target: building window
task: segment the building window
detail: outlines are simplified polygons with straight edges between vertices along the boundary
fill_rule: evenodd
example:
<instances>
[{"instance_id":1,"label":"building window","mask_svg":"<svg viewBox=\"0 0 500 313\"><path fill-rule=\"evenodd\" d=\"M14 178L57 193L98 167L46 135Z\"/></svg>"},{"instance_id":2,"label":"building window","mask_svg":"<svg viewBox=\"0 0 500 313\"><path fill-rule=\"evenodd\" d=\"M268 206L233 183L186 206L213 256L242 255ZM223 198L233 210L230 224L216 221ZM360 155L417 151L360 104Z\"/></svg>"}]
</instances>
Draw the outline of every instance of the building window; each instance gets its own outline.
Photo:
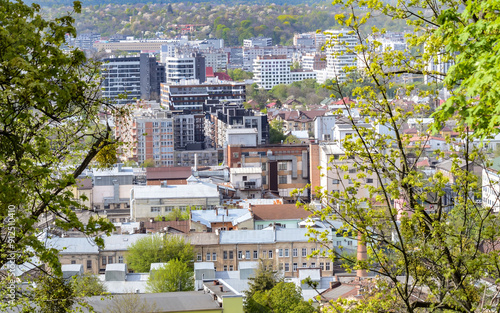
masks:
<instances>
[{"instance_id":1,"label":"building window","mask_svg":"<svg viewBox=\"0 0 500 313\"><path fill-rule=\"evenodd\" d=\"M311 263L311 268L315 268L316 267L316 263L314 262Z\"/></svg>"},{"instance_id":2,"label":"building window","mask_svg":"<svg viewBox=\"0 0 500 313\"><path fill-rule=\"evenodd\" d=\"M306 257L307 255L307 249L306 248L302 248L302 257Z\"/></svg>"},{"instance_id":3,"label":"building window","mask_svg":"<svg viewBox=\"0 0 500 313\"><path fill-rule=\"evenodd\" d=\"M261 168L262 166L262 171L266 171L267 169L267 163L262 163Z\"/></svg>"},{"instance_id":4,"label":"building window","mask_svg":"<svg viewBox=\"0 0 500 313\"><path fill-rule=\"evenodd\" d=\"M289 267L289 263L285 263L285 271L288 272L290 271Z\"/></svg>"},{"instance_id":5,"label":"building window","mask_svg":"<svg viewBox=\"0 0 500 313\"><path fill-rule=\"evenodd\" d=\"M76 262L77 261L73 260L72 259L71 264L76 264Z\"/></svg>"},{"instance_id":6,"label":"building window","mask_svg":"<svg viewBox=\"0 0 500 313\"><path fill-rule=\"evenodd\" d=\"M228 257L228 255L227 251L223 251L223 258L225 261Z\"/></svg>"},{"instance_id":7,"label":"building window","mask_svg":"<svg viewBox=\"0 0 500 313\"><path fill-rule=\"evenodd\" d=\"M285 171L287 170L287 162L278 162L278 170Z\"/></svg>"},{"instance_id":8,"label":"building window","mask_svg":"<svg viewBox=\"0 0 500 313\"><path fill-rule=\"evenodd\" d=\"M322 262L318 263L320 264L320 269L323 270L324 270L324 263Z\"/></svg>"},{"instance_id":9,"label":"building window","mask_svg":"<svg viewBox=\"0 0 500 313\"><path fill-rule=\"evenodd\" d=\"M233 265L230 265L229 267L229 271L233 271L234 268Z\"/></svg>"},{"instance_id":10,"label":"building window","mask_svg":"<svg viewBox=\"0 0 500 313\"><path fill-rule=\"evenodd\" d=\"M356 169L355 168L353 169L349 169L349 171L348 172L352 174L352 173L356 173Z\"/></svg>"},{"instance_id":11,"label":"building window","mask_svg":"<svg viewBox=\"0 0 500 313\"><path fill-rule=\"evenodd\" d=\"M305 268L307 267L307 263L303 262L305 263L302 263L302 267Z\"/></svg>"},{"instance_id":12,"label":"building window","mask_svg":"<svg viewBox=\"0 0 500 313\"><path fill-rule=\"evenodd\" d=\"M279 249L278 251L278 255L279 257L283 257L283 249Z\"/></svg>"},{"instance_id":13,"label":"building window","mask_svg":"<svg viewBox=\"0 0 500 313\"><path fill-rule=\"evenodd\" d=\"M202 256L203 255L199 254L197 256L197 261L200 262L202 261Z\"/></svg>"},{"instance_id":14,"label":"building window","mask_svg":"<svg viewBox=\"0 0 500 313\"><path fill-rule=\"evenodd\" d=\"M264 225L257 225L257 230L262 230Z\"/></svg>"},{"instance_id":15,"label":"building window","mask_svg":"<svg viewBox=\"0 0 500 313\"><path fill-rule=\"evenodd\" d=\"M87 269L92 269L92 261L91 260L87 260Z\"/></svg>"},{"instance_id":16,"label":"building window","mask_svg":"<svg viewBox=\"0 0 500 313\"><path fill-rule=\"evenodd\" d=\"M154 213L159 213L161 211L161 207L151 207L151 212Z\"/></svg>"},{"instance_id":17,"label":"building window","mask_svg":"<svg viewBox=\"0 0 500 313\"><path fill-rule=\"evenodd\" d=\"M242 259L243 254L242 251L238 251L237 254L238 252L238 259Z\"/></svg>"},{"instance_id":18,"label":"building window","mask_svg":"<svg viewBox=\"0 0 500 313\"><path fill-rule=\"evenodd\" d=\"M239 157L239 153L238 152L234 152L233 154L233 158L238 158Z\"/></svg>"},{"instance_id":19,"label":"building window","mask_svg":"<svg viewBox=\"0 0 500 313\"><path fill-rule=\"evenodd\" d=\"M108 264L113 264L113 258L114 257L110 256L108 258Z\"/></svg>"},{"instance_id":20,"label":"building window","mask_svg":"<svg viewBox=\"0 0 500 313\"><path fill-rule=\"evenodd\" d=\"M281 184L287 184L287 175L279 175L278 178L278 183Z\"/></svg>"},{"instance_id":21,"label":"building window","mask_svg":"<svg viewBox=\"0 0 500 313\"><path fill-rule=\"evenodd\" d=\"M269 250L269 259L272 259L273 257L273 251L271 250Z\"/></svg>"},{"instance_id":22,"label":"building window","mask_svg":"<svg viewBox=\"0 0 500 313\"><path fill-rule=\"evenodd\" d=\"M211 260L211 256L210 252L207 252L206 255L206 261L210 261Z\"/></svg>"},{"instance_id":23,"label":"building window","mask_svg":"<svg viewBox=\"0 0 500 313\"><path fill-rule=\"evenodd\" d=\"M341 241L336 241L336 246L341 246Z\"/></svg>"},{"instance_id":24,"label":"building window","mask_svg":"<svg viewBox=\"0 0 500 313\"><path fill-rule=\"evenodd\" d=\"M217 256L215 252L213 253L212 254L212 261L217 261Z\"/></svg>"},{"instance_id":25,"label":"building window","mask_svg":"<svg viewBox=\"0 0 500 313\"><path fill-rule=\"evenodd\" d=\"M253 252L253 259L257 259L258 257L258 252L259 251L255 250Z\"/></svg>"},{"instance_id":26,"label":"building window","mask_svg":"<svg viewBox=\"0 0 500 313\"><path fill-rule=\"evenodd\" d=\"M229 258L231 261L234 257L234 255L233 251L229 251Z\"/></svg>"},{"instance_id":27,"label":"building window","mask_svg":"<svg viewBox=\"0 0 500 313\"><path fill-rule=\"evenodd\" d=\"M328 271L330 270L330 262L326 262L325 266L325 270Z\"/></svg>"},{"instance_id":28,"label":"building window","mask_svg":"<svg viewBox=\"0 0 500 313\"><path fill-rule=\"evenodd\" d=\"M118 259L118 263L123 263L124 259L123 261L123 256L119 256Z\"/></svg>"},{"instance_id":29,"label":"building window","mask_svg":"<svg viewBox=\"0 0 500 313\"><path fill-rule=\"evenodd\" d=\"M282 271L283 271L284 265L283 263L279 263L279 270Z\"/></svg>"},{"instance_id":30,"label":"building window","mask_svg":"<svg viewBox=\"0 0 500 313\"><path fill-rule=\"evenodd\" d=\"M227 271L227 267L228 269L227 265L224 265L223 268L224 271Z\"/></svg>"},{"instance_id":31,"label":"building window","mask_svg":"<svg viewBox=\"0 0 500 313\"><path fill-rule=\"evenodd\" d=\"M245 252L245 257L247 260L250 259L250 252L251 251L247 250Z\"/></svg>"},{"instance_id":32,"label":"building window","mask_svg":"<svg viewBox=\"0 0 500 313\"><path fill-rule=\"evenodd\" d=\"M106 262L107 260L106 256L103 256L102 259L102 265L106 265L108 263Z\"/></svg>"},{"instance_id":33,"label":"building window","mask_svg":"<svg viewBox=\"0 0 500 313\"><path fill-rule=\"evenodd\" d=\"M267 250L263 250L262 253L262 258L267 258Z\"/></svg>"},{"instance_id":34,"label":"building window","mask_svg":"<svg viewBox=\"0 0 500 313\"><path fill-rule=\"evenodd\" d=\"M242 181L247 181L248 177L246 176L242 176Z\"/></svg>"},{"instance_id":35,"label":"building window","mask_svg":"<svg viewBox=\"0 0 500 313\"><path fill-rule=\"evenodd\" d=\"M352 241L347 241L347 245L350 246L352 246Z\"/></svg>"},{"instance_id":36,"label":"building window","mask_svg":"<svg viewBox=\"0 0 500 313\"><path fill-rule=\"evenodd\" d=\"M373 183L373 179L371 178L367 178L367 183L371 183L369 184Z\"/></svg>"},{"instance_id":37,"label":"building window","mask_svg":"<svg viewBox=\"0 0 500 313\"><path fill-rule=\"evenodd\" d=\"M338 179L333 179L332 182L332 184L339 184L340 182L340 180Z\"/></svg>"},{"instance_id":38,"label":"building window","mask_svg":"<svg viewBox=\"0 0 500 313\"><path fill-rule=\"evenodd\" d=\"M316 250L316 248L311 248L311 254L313 254Z\"/></svg>"},{"instance_id":39,"label":"building window","mask_svg":"<svg viewBox=\"0 0 500 313\"><path fill-rule=\"evenodd\" d=\"M284 255L285 257L289 257L289 249L285 249L285 254Z\"/></svg>"},{"instance_id":40,"label":"building window","mask_svg":"<svg viewBox=\"0 0 500 313\"><path fill-rule=\"evenodd\" d=\"M297 271L297 263L293 263L292 267L292 271L295 272Z\"/></svg>"},{"instance_id":41,"label":"building window","mask_svg":"<svg viewBox=\"0 0 500 313\"><path fill-rule=\"evenodd\" d=\"M298 249L297 248L293 248L292 252L292 256L295 257L299 256L298 255Z\"/></svg>"}]
</instances>

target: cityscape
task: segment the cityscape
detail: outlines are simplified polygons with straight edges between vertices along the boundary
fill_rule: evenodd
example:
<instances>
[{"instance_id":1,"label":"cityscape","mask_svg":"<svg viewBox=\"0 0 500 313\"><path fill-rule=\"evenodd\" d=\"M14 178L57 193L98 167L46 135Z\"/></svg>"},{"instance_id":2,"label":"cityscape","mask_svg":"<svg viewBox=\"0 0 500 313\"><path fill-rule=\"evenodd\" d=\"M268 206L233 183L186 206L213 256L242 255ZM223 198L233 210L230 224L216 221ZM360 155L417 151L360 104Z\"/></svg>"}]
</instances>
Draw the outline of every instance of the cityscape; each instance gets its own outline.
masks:
<instances>
[{"instance_id":1,"label":"cityscape","mask_svg":"<svg viewBox=\"0 0 500 313\"><path fill-rule=\"evenodd\" d=\"M3 0L0 15L0 160L1 268L2 312L342 312L497 312L500 308L500 227L500 136L497 8L468 1L411 2L340 0L330 3L223 3L197 2L147 3L42 2L38 5Z\"/></svg>"}]
</instances>

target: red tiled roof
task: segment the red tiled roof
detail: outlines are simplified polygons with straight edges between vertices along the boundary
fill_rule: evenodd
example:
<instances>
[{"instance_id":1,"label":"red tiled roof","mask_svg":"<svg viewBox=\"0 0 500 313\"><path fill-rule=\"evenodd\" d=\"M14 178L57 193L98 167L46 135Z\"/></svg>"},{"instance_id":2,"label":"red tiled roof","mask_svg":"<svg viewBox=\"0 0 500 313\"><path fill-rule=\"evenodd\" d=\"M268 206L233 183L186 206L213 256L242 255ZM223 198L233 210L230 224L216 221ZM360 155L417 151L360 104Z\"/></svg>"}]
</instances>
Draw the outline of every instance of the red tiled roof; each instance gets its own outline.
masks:
<instances>
[{"instance_id":1,"label":"red tiled roof","mask_svg":"<svg viewBox=\"0 0 500 313\"><path fill-rule=\"evenodd\" d=\"M215 77L214 74L214 72L212 67L206 67L206 77Z\"/></svg>"},{"instance_id":2,"label":"red tiled roof","mask_svg":"<svg viewBox=\"0 0 500 313\"><path fill-rule=\"evenodd\" d=\"M220 72L215 72L214 75L216 77L220 80L223 81L232 81L231 77L226 73Z\"/></svg>"},{"instance_id":3,"label":"red tiled roof","mask_svg":"<svg viewBox=\"0 0 500 313\"><path fill-rule=\"evenodd\" d=\"M184 220L186 221L155 221L151 223L150 221L145 221L144 223L144 227L148 230L155 232L164 231L165 227L168 227L179 231L183 233L189 233L190 229L189 220Z\"/></svg>"},{"instance_id":4,"label":"red tiled roof","mask_svg":"<svg viewBox=\"0 0 500 313\"><path fill-rule=\"evenodd\" d=\"M344 98L333 103L335 105L354 104L355 102L349 99L349 97L344 97Z\"/></svg>"}]
</instances>

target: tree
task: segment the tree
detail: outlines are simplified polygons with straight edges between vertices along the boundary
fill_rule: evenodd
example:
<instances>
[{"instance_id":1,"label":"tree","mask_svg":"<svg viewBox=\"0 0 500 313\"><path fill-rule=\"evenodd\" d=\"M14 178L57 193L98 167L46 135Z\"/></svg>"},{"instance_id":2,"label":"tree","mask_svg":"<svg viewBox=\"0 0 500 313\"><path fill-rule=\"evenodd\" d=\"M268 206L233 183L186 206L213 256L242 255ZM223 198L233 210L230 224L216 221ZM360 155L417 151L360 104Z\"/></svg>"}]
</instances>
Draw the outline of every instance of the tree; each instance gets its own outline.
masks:
<instances>
[{"instance_id":1,"label":"tree","mask_svg":"<svg viewBox=\"0 0 500 313\"><path fill-rule=\"evenodd\" d=\"M275 285L272 289L265 291L258 291L253 295L251 299L247 299L248 305L245 306L245 312L267 312L286 313L290 312L299 313L309 313L316 312L315 308L309 303L303 300L300 288L293 283L288 283L281 281Z\"/></svg>"},{"instance_id":2,"label":"tree","mask_svg":"<svg viewBox=\"0 0 500 313\"><path fill-rule=\"evenodd\" d=\"M282 121L272 120L270 124L270 143L273 144L280 143L286 139L286 137L283 132L283 123Z\"/></svg>"},{"instance_id":3,"label":"tree","mask_svg":"<svg viewBox=\"0 0 500 313\"><path fill-rule=\"evenodd\" d=\"M86 225L79 221L72 207L81 207L68 188L76 183L76 178L99 156L102 161L110 160L115 152L113 147L116 143L111 126L106 122L111 115L125 112L102 100L99 95L100 91L99 64L87 59L81 50L64 51L60 48L65 44L65 35L76 36L73 16L66 14L52 20L45 20L40 11L40 5L0 0L0 86L0 169L0 218L1 222L0 245L0 267L22 264L36 256L40 262L46 264L52 273L57 276L61 274L58 251L47 248L39 233L42 229L42 216L54 217L54 226L63 230L76 229L89 236L110 233L114 226L110 222L100 217L92 217ZM0 309L4 309L6 305L22 304L32 300L31 295L35 294L18 293L14 302L1 301ZM74 2L74 13L80 13L80 2ZM99 236L95 242L102 246L103 240ZM106 118L102 123L99 118L100 111ZM9 281L10 276L2 282ZM39 284L41 288L47 285Z\"/></svg>"},{"instance_id":4,"label":"tree","mask_svg":"<svg viewBox=\"0 0 500 313\"><path fill-rule=\"evenodd\" d=\"M96 275L87 273L81 276L73 276L71 279L71 287L74 293L78 297L88 297L102 295L106 293L106 288Z\"/></svg>"},{"instance_id":5,"label":"tree","mask_svg":"<svg viewBox=\"0 0 500 313\"><path fill-rule=\"evenodd\" d=\"M245 301L244 306L245 312L265 312L266 308L263 304L266 301L263 299L265 292L270 290L277 284L282 281L282 278L278 272L272 269L272 264L263 260L259 260L259 266L255 272L254 276L249 278L248 289L244 291L245 297Z\"/></svg>"},{"instance_id":6,"label":"tree","mask_svg":"<svg viewBox=\"0 0 500 313\"><path fill-rule=\"evenodd\" d=\"M65 280L58 276L42 275L36 281L37 286L31 290L33 293L36 300L36 304L41 312L47 313L51 312L56 313L64 313L69 311L75 303L77 303L76 295L70 285ZM22 305L26 312L33 310L32 303L23 303Z\"/></svg>"},{"instance_id":7,"label":"tree","mask_svg":"<svg viewBox=\"0 0 500 313\"><path fill-rule=\"evenodd\" d=\"M123 295L118 295L114 296L110 305L108 305L104 311L106 313L133 313L142 312L144 313L155 312L159 311L156 302L149 302L144 299L138 294L134 293Z\"/></svg>"},{"instance_id":8,"label":"tree","mask_svg":"<svg viewBox=\"0 0 500 313\"><path fill-rule=\"evenodd\" d=\"M346 47L342 55L357 54L355 58L364 64L358 71L370 84L354 88L353 93L357 98L357 104L344 104L353 133L339 144L344 156L332 157L324 172L327 176L340 182L341 191L324 190L320 194L327 207L313 214L323 219L332 218L345 222L342 231L358 233L359 244L367 249L366 258L343 263L353 270L368 270L382 277L373 283L382 285L381 292L394 291L383 298L377 291L373 296L395 304L390 310L394 312L469 312L488 311L496 306L495 296L481 278L496 278L500 276L498 252L483 247L494 247L500 238L499 216L494 214L489 204L481 205L476 201L482 194L472 167L477 164L488 165L482 150L471 144L475 137L491 134L495 125L497 102L492 103L496 92L485 89L485 81L493 85L498 82L490 76L496 71L483 62L494 62L492 40L496 35L496 24L486 27L495 18L488 1L483 3L481 15L473 2L440 1L431 3L426 1L400 2L394 5L379 1L362 2L369 10L380 11L396 18L407 18L409 25L416 26L421 32L411 36L409 43L414 47L425 43L425 53L415 56L409 51L377 50L381 43L376 37L384 32L376 29L371 41L365 42L362 27L372 15L370 11L361 12L356 10L357 1L344 1L351 13L337 16L340 24L349 28L359 40L357 47ZM446 142L456 149L428 151L426 147L431 133L422 133L423 139L415 142L402 132L402 125L411 117L429 110L429 104L418 104L410 111L403 110L392 102L389 92L394 83L403 74L446 76L445 87L452 91L453 97L433 115L439 121L432 127L439 130L445 119L454 119L457 126L454 130L460 134L458 139L446 138ZM420 171L417 165L425 157L448 158L452 164L450 174L453 180L439 171L428 173ZM438 60L438 55L446 61L455 61L448 74L429 71L425 67L429 62ZM344 98L345 83L353 83L352 78L344 82L337 78L331 88ZM350 303L349 312L365 312L367 303ZM329 236L311 228L311 236L319 241ZM355 106L366 124L359 124L351 113ZM341 311L348 304L343 300L333 306ZM484 114L495 117L490 122L478 121ZM485 76L472 72L484 65ZM413 89L414 84L407 84L405 90L408 96ZM460 15L456 9L465 3L467 8ZM420 92L420 96L433 95L432 89ZM354 67L344 67L343 71L352 72ZM485 39L478 40L478 29ZM419 7L429 8L424 15ZM332 36L333 41L338 42L339 37ZM472 125L474 134L468 130ZM371 178L374 184L366 183ZM343 258L337 254L333 258ZM447 202L446 197L454 198Z\"/></svg>"},{"instance_id":9,"label":"tree","mask_svg":"<svg viewBox=\"0 0 500 313\"><path fill-rule=\"evenodd\" d=\"M157 235L152 235L140 239L130 246L126 256L126 262L129 268L137 272L149 272L151 263L160 263L168 262L171 260L178 260L187 263L192 267L192 263L194 256L193 248L189 242L185 241L184 237L176 235L167 235L163 236Z\"/></svg>"},{"instance_id":10,"label":"tree","mask_svg":"<svg viewBox=\"0 0 500 313\"><path fill-rule=\"evenodd\" d=\"M147 286L148 293L149 292L155 293L181 291L189 291L194 290L194 273L187 263L179 260L173 259L166 264L161 268L155 271L149 276Z\"/></svg>"}]
</instances>

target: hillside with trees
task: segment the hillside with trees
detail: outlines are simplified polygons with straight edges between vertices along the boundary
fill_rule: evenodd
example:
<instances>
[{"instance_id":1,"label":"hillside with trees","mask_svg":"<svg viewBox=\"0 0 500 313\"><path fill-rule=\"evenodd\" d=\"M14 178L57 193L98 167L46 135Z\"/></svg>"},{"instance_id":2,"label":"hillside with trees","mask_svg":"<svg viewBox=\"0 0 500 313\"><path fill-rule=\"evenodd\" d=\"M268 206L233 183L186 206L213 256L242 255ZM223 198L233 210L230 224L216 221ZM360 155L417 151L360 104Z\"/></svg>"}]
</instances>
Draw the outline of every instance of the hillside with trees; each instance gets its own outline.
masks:
<instances>
[{"instance_id":1,"label":"hillside with trees","mask_svg":"<svg viewBox=\"0 0 500 313\"><path fill-rule=\"evenodd\" d=\"M91 2L86 2L81 14L75 16L75 23L78 33L97 32L104 38L119 34L141 38L156 38L158 34L165 38L173 38L181 33L175 26L179 24L199 24L195 32L187 34L193 39L202 39L210 37L223 38L227 47L241 45L244 39L258 36L273 37L273 44L292 44L293 34L340 27L335 20L335 15L343 12L341 8L322 3L282 4L244 4L230 5L218 2L217 4L188 2L184 3L147 3L123 4L119 2L104 4L100 2L90 6ZM404 22L395 22L384 16L374 18L373 23L379 26L384 26L389 30L404 30ZM44 8L45 14L52 18L71 12L71 6L53 6ZM42 4L51 5L50 1Z\"/></svg>"}]
</instances>

